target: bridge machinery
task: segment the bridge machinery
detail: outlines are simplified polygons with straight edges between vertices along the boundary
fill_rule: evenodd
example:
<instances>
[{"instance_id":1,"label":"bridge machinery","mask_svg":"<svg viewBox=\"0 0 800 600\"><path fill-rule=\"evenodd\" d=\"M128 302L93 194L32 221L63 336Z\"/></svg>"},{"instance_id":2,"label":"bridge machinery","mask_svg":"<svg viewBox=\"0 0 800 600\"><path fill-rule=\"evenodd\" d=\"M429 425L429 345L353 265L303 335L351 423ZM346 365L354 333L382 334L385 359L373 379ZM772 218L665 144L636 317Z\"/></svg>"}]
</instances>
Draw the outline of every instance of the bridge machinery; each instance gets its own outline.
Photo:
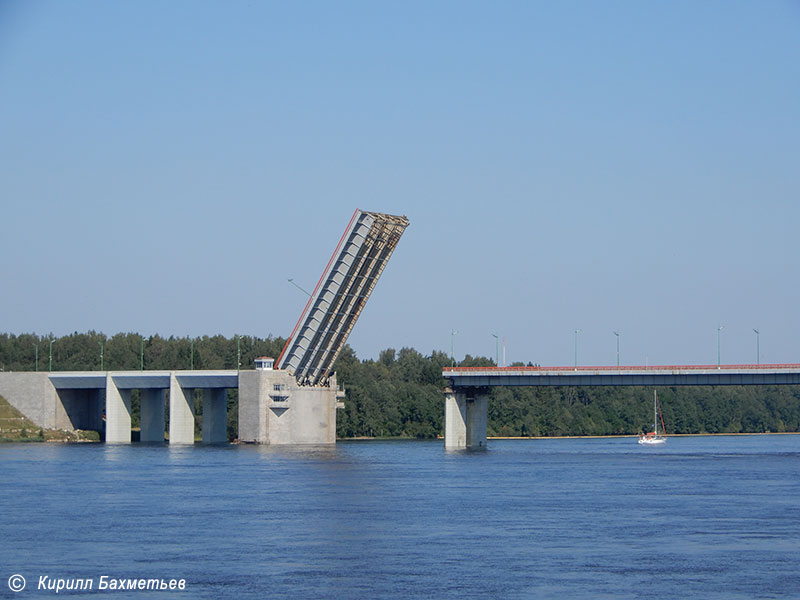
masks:
<instances>
[{"instance_id":1,"label":"bridge machinery","mask_svg":"<svg viewBox=\"0 0 800 600\"><path fill-rule=\"evenodd\" d=\"M256 370L241 371L239 375L239 439L243 442L267 444L331 444L336 440L336 409L343 407L344 392L338 388L333 366L409 221L406 217L356 210L322 274L282 352L276 361L266 357L256 360Z\"/></svg>"}]
</instances>

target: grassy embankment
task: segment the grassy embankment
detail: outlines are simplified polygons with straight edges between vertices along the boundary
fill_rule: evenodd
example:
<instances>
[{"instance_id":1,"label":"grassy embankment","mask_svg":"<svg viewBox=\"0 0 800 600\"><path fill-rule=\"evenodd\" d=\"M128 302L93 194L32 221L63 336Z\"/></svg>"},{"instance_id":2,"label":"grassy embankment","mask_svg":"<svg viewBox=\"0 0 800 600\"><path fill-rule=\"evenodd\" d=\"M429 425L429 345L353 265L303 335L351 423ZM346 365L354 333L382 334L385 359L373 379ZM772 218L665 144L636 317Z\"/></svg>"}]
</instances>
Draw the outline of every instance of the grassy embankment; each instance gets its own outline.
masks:
<instances>
[{"instance_id":1,"label":"grassy embankment","mask_svg":"<svg viewBox=\"0 0 800 600\"><path fill-rule=\"evenodd\" d=\"M38 426L8 403L4 398L0 395L0 442L75 442L100 441L98 431L71 431L52 429L44 429Z\"/></svg>"}]
</instances>

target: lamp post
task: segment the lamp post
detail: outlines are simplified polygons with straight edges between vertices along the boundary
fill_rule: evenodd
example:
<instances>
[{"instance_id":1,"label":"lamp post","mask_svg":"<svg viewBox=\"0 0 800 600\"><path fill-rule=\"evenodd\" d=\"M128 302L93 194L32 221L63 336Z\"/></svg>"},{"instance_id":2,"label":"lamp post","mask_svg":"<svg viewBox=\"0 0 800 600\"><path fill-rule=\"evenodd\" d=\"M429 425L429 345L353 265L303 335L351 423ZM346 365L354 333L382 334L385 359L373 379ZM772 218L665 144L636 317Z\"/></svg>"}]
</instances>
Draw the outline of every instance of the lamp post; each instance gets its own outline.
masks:
<instances>
[{"instance_id":1,"label":"lamp post","mask_svg":"<svg viewBox=\"0 0 800 600\"><path fill-rule=\"evenodd\" d=\"M49 345L49 371L52 372L52 349L53 343L56 341L53 339L51 339Z\"/></svg>"},{"instance_id":2,"label":"lamp post","mask_svg":"<svg viewBox=\"0 0 800 600\"><path fill-rule=\"evenodd\" d=\"M140 349L140 372L143 372L143 365L144 341L144 337L140 336L141 340Z\"/></svg>"},{"instance_id":3,"label":"lamp post","mask_svg":"<svg viewBox=\"0 0 800 600\"><path fill-rule=\"evenodd\" d=\"M578 361L577 357L578 353L577 346L578 348L578 334L582 331L579 329L575 329L574 348L574 367L577 372L577 365Z\"/></svg>"},{"instance_id":4,"label":"lamp post","mask_svg":"<svg viewBox=\"0 0 800 600\"><path fill-rule=\"evenodd\" d=\"M757 364L760 365L760 333L759 329L755 328L753 328L753 330L756 334L757 342Z\"/></svg>"},{"instance_id":5,"label":"lamp post","mask_svg":"<svg viewBox=\"0 0 800 600\"><path fill-rule=\"evenodd\" d=\"M100 371L104 371L104 345L103 341L99 341L100 349Z\"/></svg>"},{"instance_id":6,"label":"lamp post","mask_svg":"<svg viewBox=\"0 0 800 600\"><path fill-rule=\"evenodd\" d=\"M190 348L191 348L190 353L190 369L194 371L194 340L192 337Z\"/></svg>"},{"instance_id":7,"label":"lamp post","mask_svg":"<svg viewBox=\"0 0 800 600\"><path fill-rule=\"evenodd\" d=\"M455 367L454 366L454 337L458 332L455 330L451 330L451 368Z\"/></svg>"},{"instance_id":8,"label":"lamp post","mask_svg":"<svg viewBox=\"0 0 800 600\"><path fill-rule=\"evenodd\" d=\"M718 369L722 368L721 367L721 361L720 340L720 332L724 329L724 325L720 325L717 329L718 352Z\"/></svg>"},{"instance_id":9,"label":"lamp post","mask_svg":"<svg viewBox=\"0 0 800 600\"><path fill-rule=\"evenodd\" d=\"M497 334L493 333L494 334L490 334L495 338L496 342L496 367L499 367L499 338Z\"/></svg>"},{"instance_id":10,"label":"lamp post","mask_svg":"<svg viewBox=\"0 0 800 600\"><path fill-rule=\"evenodd\" d=\"M616 337L616 362L618 369L620 365L620 333L617 331L613 332Z\"/></svg>"},{"instance_id":11,"label":"lamp post","mask_svg":"<svg viewBox=\"0 0 800 600\"><path fill-rule=\"evenodd\" d=\"M301 291L303 292L310 297L311 295L310 293L296 283L294 282L293 278L289 278L288 281L289 282Z\"/></svg>"},{"instance_id":12,"label":"lamp post","mask_svg":"<svg viewBox=\"0 0 800 600\"><path fill-rule=\"evenodd\" d=\"M39 368L39 360L38 343L36 343L35 346L35 371L38 372Z\"/></svg>"},{"instance_id":13,"label":"lamp post","mask_svg":"<svg viewBox=\"0 0 800 600\"><path fill-rule=\"evenodd\" d=\"M237 345L237 373L240 369L241 365L241 358L240 341L240 337L237 333L236 337Z\"/></svg>"}]
</instances>

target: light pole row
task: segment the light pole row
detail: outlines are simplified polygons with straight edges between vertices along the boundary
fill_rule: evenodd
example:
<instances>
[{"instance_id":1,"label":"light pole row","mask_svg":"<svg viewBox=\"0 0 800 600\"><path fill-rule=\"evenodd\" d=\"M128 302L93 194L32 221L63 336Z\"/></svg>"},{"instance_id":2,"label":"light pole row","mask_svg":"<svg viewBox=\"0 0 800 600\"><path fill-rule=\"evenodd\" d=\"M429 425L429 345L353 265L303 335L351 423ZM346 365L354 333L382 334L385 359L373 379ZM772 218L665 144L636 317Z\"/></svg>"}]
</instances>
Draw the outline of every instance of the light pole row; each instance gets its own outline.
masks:
<instances>
[{"instance_id":1,"label":"light pole row","mask_svg":"<svg viewBox=\"0 0 800 600\"><path fill-rule=\"evenodd\" d=\"M718 369L721 369L721 331L726 327L723 325L719 325L717 329L717 361ZM577 371L578 361L578 334L583 331L580 329L574 329L574 367ZM612 332L616 338L616 362L618 368L620 365L620 332L616 330ZM757 343L757 364L760 365L760 331L757 327L752 329L756 335Z\"/></svg>"}]
</instances>

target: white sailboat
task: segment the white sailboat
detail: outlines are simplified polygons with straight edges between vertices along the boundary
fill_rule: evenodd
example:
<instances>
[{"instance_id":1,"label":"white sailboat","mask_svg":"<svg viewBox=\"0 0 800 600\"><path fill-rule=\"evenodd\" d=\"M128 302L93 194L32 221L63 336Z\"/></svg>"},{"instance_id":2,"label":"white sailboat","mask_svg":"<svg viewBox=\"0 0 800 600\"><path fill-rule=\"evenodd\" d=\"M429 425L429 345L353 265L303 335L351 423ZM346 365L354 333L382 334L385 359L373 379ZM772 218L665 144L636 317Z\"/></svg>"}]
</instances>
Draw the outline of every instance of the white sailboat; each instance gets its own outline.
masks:
<instances>
[{"instance_id":1,"label":"white sailboat","mask_svg":"<svg viewBox=\"0 0 800 600\"><path fill-rule=\"evenodd\" d=\"M659 435L658 426L659 416L662 424L662 434L664 433L665 428L663 422L663 416L661 416L658 406L657 397L657 391L654 389L654 431L644 434L639 434L638 443L644 445L660 445L666 443L666 438L664 435Z\"/></svg>"}]
</instances>

